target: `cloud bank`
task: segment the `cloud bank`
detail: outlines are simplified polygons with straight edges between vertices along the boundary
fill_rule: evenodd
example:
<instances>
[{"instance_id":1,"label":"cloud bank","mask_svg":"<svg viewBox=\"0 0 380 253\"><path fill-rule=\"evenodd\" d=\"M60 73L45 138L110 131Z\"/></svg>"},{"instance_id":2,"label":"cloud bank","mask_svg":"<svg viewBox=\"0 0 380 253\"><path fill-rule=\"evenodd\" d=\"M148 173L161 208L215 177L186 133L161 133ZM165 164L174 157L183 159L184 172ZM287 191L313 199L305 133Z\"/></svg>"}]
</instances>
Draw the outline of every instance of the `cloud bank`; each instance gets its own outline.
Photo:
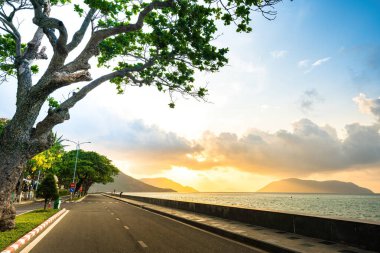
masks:
<instances>
[{"instance_id":1,"label":"cloud bank","mask_svg":"<svg viewBox=\"0 0 380 253\"><path fill-rule=\"evenodd\" d=\"M380 164L380 138L378 125L370 126L362 126L358 124L346 125L347 136L344 140L340 140L337 136L335 129L328 126L321 127L306 118L294 123L292 132L282 130L272 134L267 133L257 130L252 131L244 136L240 137L232 133L223 133L219 135L209 134L205 135L200 144L205 148L203 152L206 157L217 158L217 162L214 166L221 166L234 167L240 170L269 175L288 176L304 176L318 172L343 170L370 164Z\"/></svg>"},{"instance_id":2,"label":"cloud bank","mask_svg":"<svg viewBox=\"0 0 380 253\"><path fill-rule=\"evenodd\" d=\"M176 167L183 167L200 171L221 168L231 168L241 171L264 175L285 177L296 176L307 176L314 173L333 172L355 169L368 166L380 165L380 125L365 126L355 123L346 126L347 137L343 140L338 138L335 129L329 126L320 126L308 119L303 119L294 123L292 131L281 130L274 133L269 133L258 130L253 130L240 137L234 133L228 132L217 134L208 131L198 140L188 140L171 132L166 132L154 126L147 126L141 121L127 122L126 124L114 127L103 137L99 144L111 152L115 160L129 160L131 172L158 173Z\"/></svg>"}]
</instances>

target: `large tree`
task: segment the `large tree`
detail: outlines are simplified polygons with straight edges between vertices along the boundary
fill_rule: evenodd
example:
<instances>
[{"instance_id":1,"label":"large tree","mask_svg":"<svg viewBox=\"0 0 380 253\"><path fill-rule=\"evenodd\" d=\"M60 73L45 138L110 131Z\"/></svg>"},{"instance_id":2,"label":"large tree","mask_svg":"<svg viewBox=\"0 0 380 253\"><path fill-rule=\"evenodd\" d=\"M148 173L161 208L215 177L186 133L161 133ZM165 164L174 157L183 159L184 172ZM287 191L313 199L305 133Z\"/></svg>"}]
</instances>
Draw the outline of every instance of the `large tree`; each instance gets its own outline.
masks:
<instances>
[{"instance_id":1,"label":"large tree","mask_svg":"<svg viewBox=\"0 0 380 253\"><path fill-rule=\"evenodd\" d=\"M64 21L53 17L58 7L69 4L69 0L0 0L0 80L5 81L13 76L17 79L16 112L0 136L0 230L14 228L14 209L10 202L10 193L14 188L27 160L50 147L52 143L52 131L53 127L69 119L69 110L95 88L107 81L114 83L120 93L127 85L140 86L153 86L172 97L175 92L201 99L207 94L207 88L194 85L195 70L213 72L217 71L227 63L227 48L218 48L211 43L219 36L217 25L236 25L237 32L250 32L251 13L255 11L270 19L276 14L272 6L281 0L133 0L85 0L73 5L73 9L83 20L73 35L68 34ZM84 83L79 90L60 103L54 100L50 95L55 91L80 82ZM109 73L95 79L91 77L89 60L97 58L99 67L109 68ZM37 60L50 60L41 77L37 80L32 81L32 75L40 69L32 62ZM25 34L21 34L19 26L31 24L37 25L33 37L28 39ZM50 106L47 114L40 122L36 122L42 107L47 100ZM48 39L53 52L51 56L47 55L46 47L41 45L44 36ZM24 15L28 11L34 14L32 20L25 20ZM88 39L84 39L87 29L91 32ZM78 47L79 53L69 58ZM74 14L67 13L68 20ZM174 107L173 101L169 102L170 107ZM83 43L83 48L78 46Z\"/></svg>"},{"instance_id":2,"label":"large tree","mask_svg":"<svg viewBox=\"0 0 380 253\"><path fill-rule=\"evenodd\" d=\"M77 160L76 172L76 177L75 179L77 182L75 191L78 191L81 186L85 195L91 186L95 183L100 183L105 184L113 181L113 176L117 175L119 171L106 156L98 154L96 152L79 150L78 155L78 161L76 158L77 152L75 149L64 154L60 162L56 164L57 170L57 174L60 180L67 188L72 181L74 167Z\"/></svg>"}]
</instances>

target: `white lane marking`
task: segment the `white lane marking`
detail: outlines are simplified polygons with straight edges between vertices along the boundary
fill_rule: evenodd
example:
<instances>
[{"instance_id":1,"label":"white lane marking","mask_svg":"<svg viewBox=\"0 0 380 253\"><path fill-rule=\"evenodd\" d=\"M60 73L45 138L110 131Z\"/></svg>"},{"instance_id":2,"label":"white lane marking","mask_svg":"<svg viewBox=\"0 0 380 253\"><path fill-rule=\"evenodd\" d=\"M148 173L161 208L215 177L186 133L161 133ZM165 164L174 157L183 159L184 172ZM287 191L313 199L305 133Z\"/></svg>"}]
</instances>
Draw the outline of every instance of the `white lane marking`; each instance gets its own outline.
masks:
<instances>
[{"instance_id":1,"label":"white lane marking","mask_svg":"<svg viewBox=\"0 0 380 253\"><path fill-rule=\"evenodd\" d=\"M116 220L121 220L118 218L116 218Z\"/></svg>"},{"instance_id":2,"label":"white lane marking","mask_svg":"<svg viewBox=\"0 0 380 253\"><path fill-rule=\"evenodd\" d=\"M128 226L124 226L125 229L128 230L129 230L129 227Z\"/></svg>"},{"instance_id":3,"label":"white lane marking","mask_svg":"<svg viewBox=\"0 0 380 253\"><path fill-rule=\"evenodd\" d=\"M53 223L43 232L36 238L23 249L20 253L27 253L31 251L46 235L48 233L64 218L64 216L68 214L69 210L68 210L64 213Z\"/></svg>"},{"instance_id":4,"label":"white lane marking","mask_svg":"<svg viewBox=\"0 0 380 253\"><path fill-rule=\"evenodd\" d=\"M261 253L265 253L265 252L257 248L233 240L226 237L221 236L217 234L199 228L191 225L187 223L171 218L167 216L150 211L151 210L142 209L140 208L144 206L136 206L123 199L117 198L120 201L117 203L129 204L127 205L133 208L136 208L143 211L148 212L154 215L160 216L162 217L184 225L192 228L193 229L206 233L210 235L230 242L256 251ZM102 196L113 198L115 199L116 198L108 195L102 194Z\"/></svg>"},{"instance_id":5,"label":"white lane marking","mask_svg":"<svg viewBox=\"0 0 380 253\"><path fill-rule=\"evenodd\" d=\"M149 247L142 241L138 241L138 243L139 243L141 247L145 248Z\"/></svg>"}]
</instances>

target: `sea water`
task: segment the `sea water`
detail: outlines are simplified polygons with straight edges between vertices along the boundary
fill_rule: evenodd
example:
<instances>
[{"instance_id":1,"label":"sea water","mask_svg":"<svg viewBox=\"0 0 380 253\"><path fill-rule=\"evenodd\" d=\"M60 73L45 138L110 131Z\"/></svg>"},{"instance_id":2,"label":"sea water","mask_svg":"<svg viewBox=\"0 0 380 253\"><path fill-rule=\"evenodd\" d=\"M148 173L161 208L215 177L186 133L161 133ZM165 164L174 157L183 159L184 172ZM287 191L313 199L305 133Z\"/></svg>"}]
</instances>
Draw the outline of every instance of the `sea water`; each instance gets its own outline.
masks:
<instances>
[{"instance_id":1,"label":"sea water","mask_svg":"<svg viewBox=\"0 0 380 253\"><path fill-rule=\"evenodd\" d=\"M174 200L222 205L233 206L247 208L285 212L333 218L369 221L374 221L380 224L380 194L368 195L348 195L326 194L295 194L273 193L216 193L127 193L129 195L133 195Z\"/></svg>"}]
</instances>

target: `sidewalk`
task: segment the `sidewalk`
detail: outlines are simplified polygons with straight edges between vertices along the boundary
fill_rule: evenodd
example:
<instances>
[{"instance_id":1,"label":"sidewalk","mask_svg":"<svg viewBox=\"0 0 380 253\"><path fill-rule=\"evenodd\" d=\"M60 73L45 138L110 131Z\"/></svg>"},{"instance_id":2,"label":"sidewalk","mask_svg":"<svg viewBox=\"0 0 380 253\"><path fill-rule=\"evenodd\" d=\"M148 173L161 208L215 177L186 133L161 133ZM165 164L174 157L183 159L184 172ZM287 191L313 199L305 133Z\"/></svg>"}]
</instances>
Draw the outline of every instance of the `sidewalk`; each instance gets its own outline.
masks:
<instances>
[{"instance_id":1,"label":"sidewalk","mask_svg":"<svg viewBox=\"0 0 380 253\"><path fill-rule=\"evenodd\" d=\"M278 252L317 253L325 252L344 253L368 253L372 252L341 244L303 236L296 234L256 226L235 221L228 220L206 215L175 209L160 206L113 196L106 194L102 194L105 196L123 201L150 211L163 215L220 235L272 252Z\"/></svg>"}]
</instances>

